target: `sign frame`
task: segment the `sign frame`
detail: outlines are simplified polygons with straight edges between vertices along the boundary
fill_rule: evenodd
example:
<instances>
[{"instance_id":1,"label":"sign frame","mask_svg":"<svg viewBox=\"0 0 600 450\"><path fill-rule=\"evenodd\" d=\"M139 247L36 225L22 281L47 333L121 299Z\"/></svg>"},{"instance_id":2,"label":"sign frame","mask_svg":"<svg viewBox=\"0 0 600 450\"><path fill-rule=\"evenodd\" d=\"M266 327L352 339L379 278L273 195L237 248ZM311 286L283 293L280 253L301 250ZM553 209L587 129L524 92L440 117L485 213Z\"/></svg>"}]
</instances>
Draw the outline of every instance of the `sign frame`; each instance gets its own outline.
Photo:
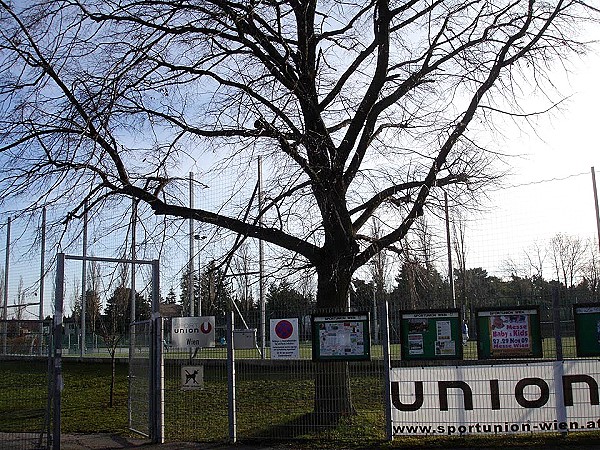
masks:
<instances>
[{"instance_id":1,"label":"sign frame","mask_svg":"<svg viewBox=\"0 0 600 450\"><path fill-rule=\"evenodd\" d=\"M176 348L187 349L211 347L215 347L215 316L194 316L190 317L173 317L171 320L171 345Z\"/></svg>"},{"instance_id":2,"label":"sign frame","mask_svg":"<svg viewBox=\"0 0 600 450\"><path fill-rule=\"evenodd\" d=\"M578 357L595 357L600 356L600 303L577 303L572 305L575 330L576 352ZM593 325L595 325L596 334L594 339L590 339L590 329L594 329ZM593 310L579 312L576 310L584 310L586 309ZM587 330L587 337L585 334Z\"/></svg>"},{"instance_id":3,"label":"sign frame","mask_svg":"<svg viewBox=\"0 0 600 450\"><path fill-rule=\"evenodd\" d=\"M312 361L369 361L371 357L370 315L368 311L363 311L359 312L319 313L311 315L312 347ZM340 330L340 334L339 338L346 341L340 345L345 346L344 354L333 354L333 351L327 351L327 340L329 342L338 340L337 334L336 330ZM355 329L351 330L355 326L361 330ZM353 321L357 324L352 325ZM327 336L332 338L328 340Z\"/></svg>"},{"instance_id":4,"label":"sign frame","mask_svg":"<svg viewBox=\"0 0 600 450\"><path fill-rule=\"evenodd\" d=\"M461 312L459 308L448 308L444 309L438 309L400 310L400 326L401 360L455 360L463 358L462 326ZM453 347L454 351L450 353Z\"/></svg>"},{"instance_id":5,"label":"sign frame","mask_svg":"<svg viewBox=\"0 0 600 450\"><path fill-rule=\"evenodd\" d=\"M534 358L542 358L543 354L540 317L540 305L514 305L512 306L484 307L476 308L475 312L476 318L477 342L477 349L478 359L484 360L493 359L511 359ZM527 336L521 336L521 340L527 337L530 344L528 348L517 348L493 349L494 344L492 330L492 317L498 317L498 322L502 322L501 327L505 326L501 316L515 316L515 320L522 321L524 315L526 318L526 323L519 323L522 329L519 333L527 330ZM514 339L518 341L519 337L506 336L496 339ZM506 342L507 345L513 342ZM497 345L502 345L502 342Z\"/></svg>"}]
</instances>

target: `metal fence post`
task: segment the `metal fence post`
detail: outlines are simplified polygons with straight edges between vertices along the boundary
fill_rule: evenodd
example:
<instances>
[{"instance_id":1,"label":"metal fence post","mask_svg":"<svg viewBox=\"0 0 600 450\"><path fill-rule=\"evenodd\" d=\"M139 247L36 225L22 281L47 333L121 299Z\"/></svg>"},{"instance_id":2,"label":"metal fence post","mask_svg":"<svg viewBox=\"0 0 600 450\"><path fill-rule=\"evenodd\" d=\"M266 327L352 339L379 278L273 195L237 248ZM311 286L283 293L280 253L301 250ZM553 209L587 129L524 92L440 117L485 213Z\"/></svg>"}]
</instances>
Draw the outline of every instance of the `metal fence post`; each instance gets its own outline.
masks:
<instances>
[{"instance_id":1,"label":"metal fence post","mask_svg":"<svg viewBox=\"0 0 600 450\"><path fill-rule=\"evenodd\" d=\"M237 439L236 408L236 392L235 361L235 352L233 339L234 321L234 314L232 310L228 315L227 326L227 368L228 390L228 412L229 434L230 443L235 443Z\"/></svg>"},{"instance_id":2,"label":"metal fence post","mask_svg":"<svg viewBox=\"0 0 600 450\"><path fill-rule=\"evenodd\" d=\"M567 418L566 407L564 403L563 382L564 369L561 324L559 290L557 286L553 286L552 291L553 319L553 327L556 352L556 360L554 364L554 378L556 401L556 417L559 422L566 422ZM568 431L561 431L561 435L566 435Z\"/></svg>"},{"instance_id":3,"label":"metal fence post","mask_svg":"<svg viewBox=\"0 0 600 450\"><path fill-rule=\"evenodd\" d=\"M393 436L391 412L391 391L390 378L391 364L390 347L389 324L389 315L388 301L386 296L384 296L383 304L383 308L381 320L382 330L381 330L383 342L383 368L384 372L383 376L384 382L384 391L385 399L384 403L385 407L385 422L386 438L389 442L393 440Z\"/></svg>"},{"instance_id":4,"label":"metal fence post","mask_svg":"<svg viewBox=\"0 0 600 450\"><path fill-rule=\"evenodd\" d=\"M553 322L553 329L555 341L556 355L556 361L563 361L563 353L562 338L561 327L560 308L560 304L559 291L557 286L552 287Z\"/></svg>"},{"instance_id":5,"label":"metal fence post","mask_svg":"<svg viewBox=\"0 0 600 450\"><path fill-rule=\"evenodd\" d=\"M150 392L150 427L151 439L153 443L164 443L164 383L163 346L163 324L159 309L160 300L159 293L159 260L152 260L152 306L150 354L151 361Z\"/></svg>"},{"instance_id":6,"label":"metal fence post","mask_svg":"<svg viewBox=\"0 0 600 450\"><path fill-rule=\"evenodd\" d=\"M53 325L53 339L54 343L53 366L54 373L53 394L53 450L60 450L61 442L61 394L63 382L62 375L62 339L63 317L64 279L64 267L65 255L62 253L58 253L57 258L55 298L55 307Z\"/></svg>"},{"instance_id":7,"label":"metal fence post","mask_svg":"<svg viewBox=\"0 0 600 450\"><path fill-rule=\"evenodd\" d=\"M7 230L6 245L4 282L3 303L3 310L2 319L4 320L2 328L2 353L7 355L7 336L8 328L7 330L8 309L9 274L10 252L10 242L11 218L9 217L7 221Z\"/></svg>"}]
</instances>

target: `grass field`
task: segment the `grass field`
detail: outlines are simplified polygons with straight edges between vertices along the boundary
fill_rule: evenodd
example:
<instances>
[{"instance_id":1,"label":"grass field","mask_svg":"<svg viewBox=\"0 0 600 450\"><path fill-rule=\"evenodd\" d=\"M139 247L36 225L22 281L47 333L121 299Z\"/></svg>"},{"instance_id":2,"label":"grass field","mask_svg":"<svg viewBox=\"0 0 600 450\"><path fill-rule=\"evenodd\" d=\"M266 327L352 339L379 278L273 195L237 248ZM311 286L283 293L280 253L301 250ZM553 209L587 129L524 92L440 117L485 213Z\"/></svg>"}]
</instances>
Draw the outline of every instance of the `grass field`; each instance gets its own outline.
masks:
<instances>
[{"instance_id":1,"label":"grass field","mask_svg":"<svg viewBox=\"0 0 600 450\"><path fill-rule=\"evenodd\" d=\"M574 336L562 337L563 358L576 358L576 345ZM212 359L226 359L226 347L218 346L213 348L205 348L201 350L201 357ZM556 359L556 343L554 338L546 338L542 340L543 357L546 359ZM469 340L463 350L463 359L468 360L475 360L478 358L476 341ZM247 350L236 350L236 359L255 359L260 357L260 353L258 349L251 349ZM301 342L300 347L300 358L310 360L312 356L311 342ZM87 356L94 357L108 358L110 356L107 350L101 347L87 351ZM371 347L371 358L380 360L383 356L383 347L379 344L373 344ZM390 352L392 359L400 359L400 344L392 344L390 347ZM181 352L165 349L164 354L165 359L181 358ZM120 358L128 358L128 347L124 346L117 349L116 356ZM68 360L71 357L79 357L79 351L72 350L65 353ZM137 354L147 354L148 348L137 349ZM270 350L267 346L265 358L270 360Z\"/></svg>"},{"instance_id":2,"label":"grass field","mask_svg":"<svg viewBox=\"0 0 600 450\"><path fill-rule=\"evenodd\" d=\"M237 375L237 414L238 436L241 440L279 440L298 439L318 447L335 447L338 442L366 447L384 441L384 411L382 374L373 368L352 374L353 402L357 409L357 414L344 418L336 428L315 424L311 413L314 390L314 375L308 368L311 364L299 364L290 371L268 371L241 365ZM129 434L127 426L127 412L128 368L126 364L118 364L114 407L109 407L110 364L94 362L79 362L66 358L63 363L64 385L62 396L62 432L67 433L104 433ZM224 363L205 367L203 390L181 391L180 365L172 362L165 365L165 432L168 441L227 441L227 375ZM46 374L47 362L22 361L1 361L0 380L0 432L38 432L45 427L46 396L47 382ZM596 433L573 433L567 438L549 434L523 436L439 438L403 438L386 445L399 448L459 446L506 446L549 445L559 442L564 446L570 443L599 442L600 436ZM224 349L204 349L200 357L219 359L225 355ZM256 350L237 352L240 359L256 358ZM554 342L546 341L544 345L544 356L548 357L554 350ZM475 342L469 342L465 353L476 355ZM181 357L182 353L170 352L169 358ZM400 352L396 346L391 353Z\"/></svg>"},{"instance_id":3,"label":"grass field","mask_svg":"<svg viewBox=\"0 0 600 450\"><path fill-rule=\"evenodd\" d=\"M71 362L67 361L63 363L64 387L62 394L62 430L67 433L76 432L98 432L121 433L127 428L127 365L117 365L117 380L115 392L115 406L111 408L108 405L110 382L110 364L96 364ZM0 373L0 431L13 432L36 432L44 428L47 397L47 363L30 361L2 361Z\"/></svg>"}]
</instances>

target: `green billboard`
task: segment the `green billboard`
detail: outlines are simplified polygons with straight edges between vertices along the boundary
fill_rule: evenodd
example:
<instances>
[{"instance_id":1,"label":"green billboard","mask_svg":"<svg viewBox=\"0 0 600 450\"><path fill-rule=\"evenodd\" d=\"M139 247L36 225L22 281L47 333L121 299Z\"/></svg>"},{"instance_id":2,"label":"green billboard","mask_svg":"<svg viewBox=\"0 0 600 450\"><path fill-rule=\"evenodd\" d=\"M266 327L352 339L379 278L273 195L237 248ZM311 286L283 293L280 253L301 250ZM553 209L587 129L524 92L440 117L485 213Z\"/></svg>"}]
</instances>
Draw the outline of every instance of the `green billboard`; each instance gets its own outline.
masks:
<instances>
[{"instance_id":1,"label":"green billboard","mask_svg":"<svg viewBox=\"0 0 600 450\"><path fill-rule=\"evenodd\" d=\"M401 359L406 360L462 359L463 354L460 309L444 309L442 310L424 310L400 311Z\"/></svg>"},{"instance_id":2,"label":"green billboard","mask_svg":"<svg viewBox=\"0 0 600 450\"><path fill-rule=\"evenodd\" d=\"M370 328L369 315L366 311L359 313L319 314L312 315L312 353L314 361L357 360L370 360Z\"/></svg>"},{"instance_id":3,"label":"green billboard","mask_svg":"<svg viewBox=\"0 0 600 450\"><path fill-rule=\"evenodd\" d=\"M581 357L592 356L600 356L600 303L588 303L584 304L577 304L573 305L573 313L575 329L577 356Z\"/></svg>"},{"instance_id":4,"label":"green billboard","mask_svg":"<svg viewBox=\"0 0 600 450\"><path fill-rule=\"evenodd\" d=\"M519 358L542 357L542 347L539 306L514 306L516 307L482 308L476 310L476 316L478 352L479 359L502 358Z\"/></svg>"}]
</instances>

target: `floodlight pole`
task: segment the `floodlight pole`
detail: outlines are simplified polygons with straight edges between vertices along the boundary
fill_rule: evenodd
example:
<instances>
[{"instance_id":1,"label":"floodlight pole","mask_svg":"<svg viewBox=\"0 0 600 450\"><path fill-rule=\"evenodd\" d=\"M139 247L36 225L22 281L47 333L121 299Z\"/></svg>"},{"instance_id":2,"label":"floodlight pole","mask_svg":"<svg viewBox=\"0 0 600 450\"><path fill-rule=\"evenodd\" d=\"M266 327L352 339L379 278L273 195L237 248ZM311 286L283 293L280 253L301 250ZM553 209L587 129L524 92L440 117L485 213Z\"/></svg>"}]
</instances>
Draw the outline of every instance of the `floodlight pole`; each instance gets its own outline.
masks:
<instances>
[{"instance_id":1,"label":"floodlight pole","mask_svg":"<svg viewBox=\"0 0 600 450\"><path fill-rule=\"evenodd\" d=\"M136 266L134 261L136 260L136 235L137 213L137 201L132 198L131 232L131 251L130 249L132 263L131 264L130 298L131 305L130 308L130 323L136 322Z\"/></svg>"},{"instance_id":2,"label":"floodlight pole","mask_svg":"<svg viewBox=\"0 0 600 450\"><path fill-rule=\"evenodd\" d=\"M265 292L264 261L264 241L259 238L259 292L260 314L261 351L261 358L265 360L266 352L266 311ZM263 227L263 217L262 217L264 205L262 169L262 157L258 156L258 204L259 226Z\"/></svg>"},{"instance_id":3,"label":"floodlight pole","mask_svg":"<svg viewBox=\"0 0 600 450\"><path fill-rule=\"evenodd\" d=\"M190 312L190 316L195 316L194 293L194 221L193 216L190 212L189 223L189 249L188 268L189 272L188 277L188 297ZM194 176L191 171L189 174L189 205L190 211L194 209L194 193L193 188Z\"/></svg>"},{"instance_id":4,"label":"floodlight pole","mask_svg":"<svg viewBox=\"0 0 600 450\"><path fill-rule=\"evenodd\" d=\"M45 262L46 240L46 209L45 206L42 210L41 237L40 274L39 297L39 320L44 320L44 290L45 268ZM40 347L40 355L41 353L41 345Z\"/></svg>"},{"instance_id":5,"label":"floodlight pole","mask_svg":"<svg viewBox=\"0 0 600 450\"><path fill-rule=\"evenodd\" d=\"M10 251L10 246L11 218L9 217L7 221L7 234L6 239L5 262L4 285L3 302L3 319L6 320L8 319L8 289L9 273Z\"/></svg>"},{"instance_id":6,"label":"floodlight pole","mask_svg":"<svg viewBox=\"0 0 600 450\"><path fill-rule=\"evenodd\" d=\"M44 297L45 263L46 239L46 209L45 206L42 210L41 237L40 264L39 298L39 313L38 317L40 321L44 321ZM38 347L40 357L42 354L42 347L43 323L40 323L40 330L39 343Z\"/></svg>"},{"instance_id":7,"label":"floodlight pole","mask_svg":"<svg viewBox=\"0 0 600 450\"><path fill-rule=\"evenodd\" d=\"M152 341L150 347L151 358L150 393L150 402L151 422L150 429L152 442L161 444L164 443L164 370L163 347L163 320L160 314L160 272L158 259L151 262L152 268L152 313L151 317Z\"/></svg>"},{"instance_id":8,"label":"floodlight pole","mask_svg":"<svg viewBox=\"0 0 600 450\"><path fill-rule=\"evenodd\" d=\"M131 232L131 270L130 293L130 323L128 328L129 330L129 348L128 352L129 370L128 380L130 393L131 392L133 383L133 375L132 371L136 340L135 326L131 326L136 320L136 295L135 274L136 244L137 203L136 199L132 198ZM131 396L130 394L128 397L128 423L131 427L132 420L131 411L132 411Z\"/></svg>"},{"instance_id":9,"label":"floodlight pole","mask_svg":"<svg viewBox=\"0 0 600 450\"><path fill-rule=\"evenodd\" d=\"M86 288L87 250L88 217L88 205L86 200L84 203L83 229L82 258L82 274L81 287L82 291L81 296L81 328L80 353L80 357L83 357L85 353L86 323L86 317L87 301Z\"/></svg>"},{"instance_id":10,"label":"floodlight pole","mask_svg":"<svg viewBox=\"0 0 600 450\"><path fill-rule=\"evenodd\" d=\"M7 235L6 240L5 261L4 285L3 306L3 313L2 317L4 321L3 326L2 332L3 350L3 354L6 354L7 350L7 325L6 321L8 318L8 307L9 275L10 247L11 218L8 216L7 225Z\"/></svg>"},{"instance_id":11,"label":"floodlight pole","mask_svg":"<svg viewBox=\"0 0 600 450\"><path fill-rule=\"evenodd\" d=\"M453 307L456 308L456 298L454 281L453 274L453 268L452 253L450 231L449 209L448 204L448 196L446 191L444 189L444 205L445 213L446 235L447 250L448 264L448 275L451 292L452 304Z\"/></svg>"}]
</instances>

